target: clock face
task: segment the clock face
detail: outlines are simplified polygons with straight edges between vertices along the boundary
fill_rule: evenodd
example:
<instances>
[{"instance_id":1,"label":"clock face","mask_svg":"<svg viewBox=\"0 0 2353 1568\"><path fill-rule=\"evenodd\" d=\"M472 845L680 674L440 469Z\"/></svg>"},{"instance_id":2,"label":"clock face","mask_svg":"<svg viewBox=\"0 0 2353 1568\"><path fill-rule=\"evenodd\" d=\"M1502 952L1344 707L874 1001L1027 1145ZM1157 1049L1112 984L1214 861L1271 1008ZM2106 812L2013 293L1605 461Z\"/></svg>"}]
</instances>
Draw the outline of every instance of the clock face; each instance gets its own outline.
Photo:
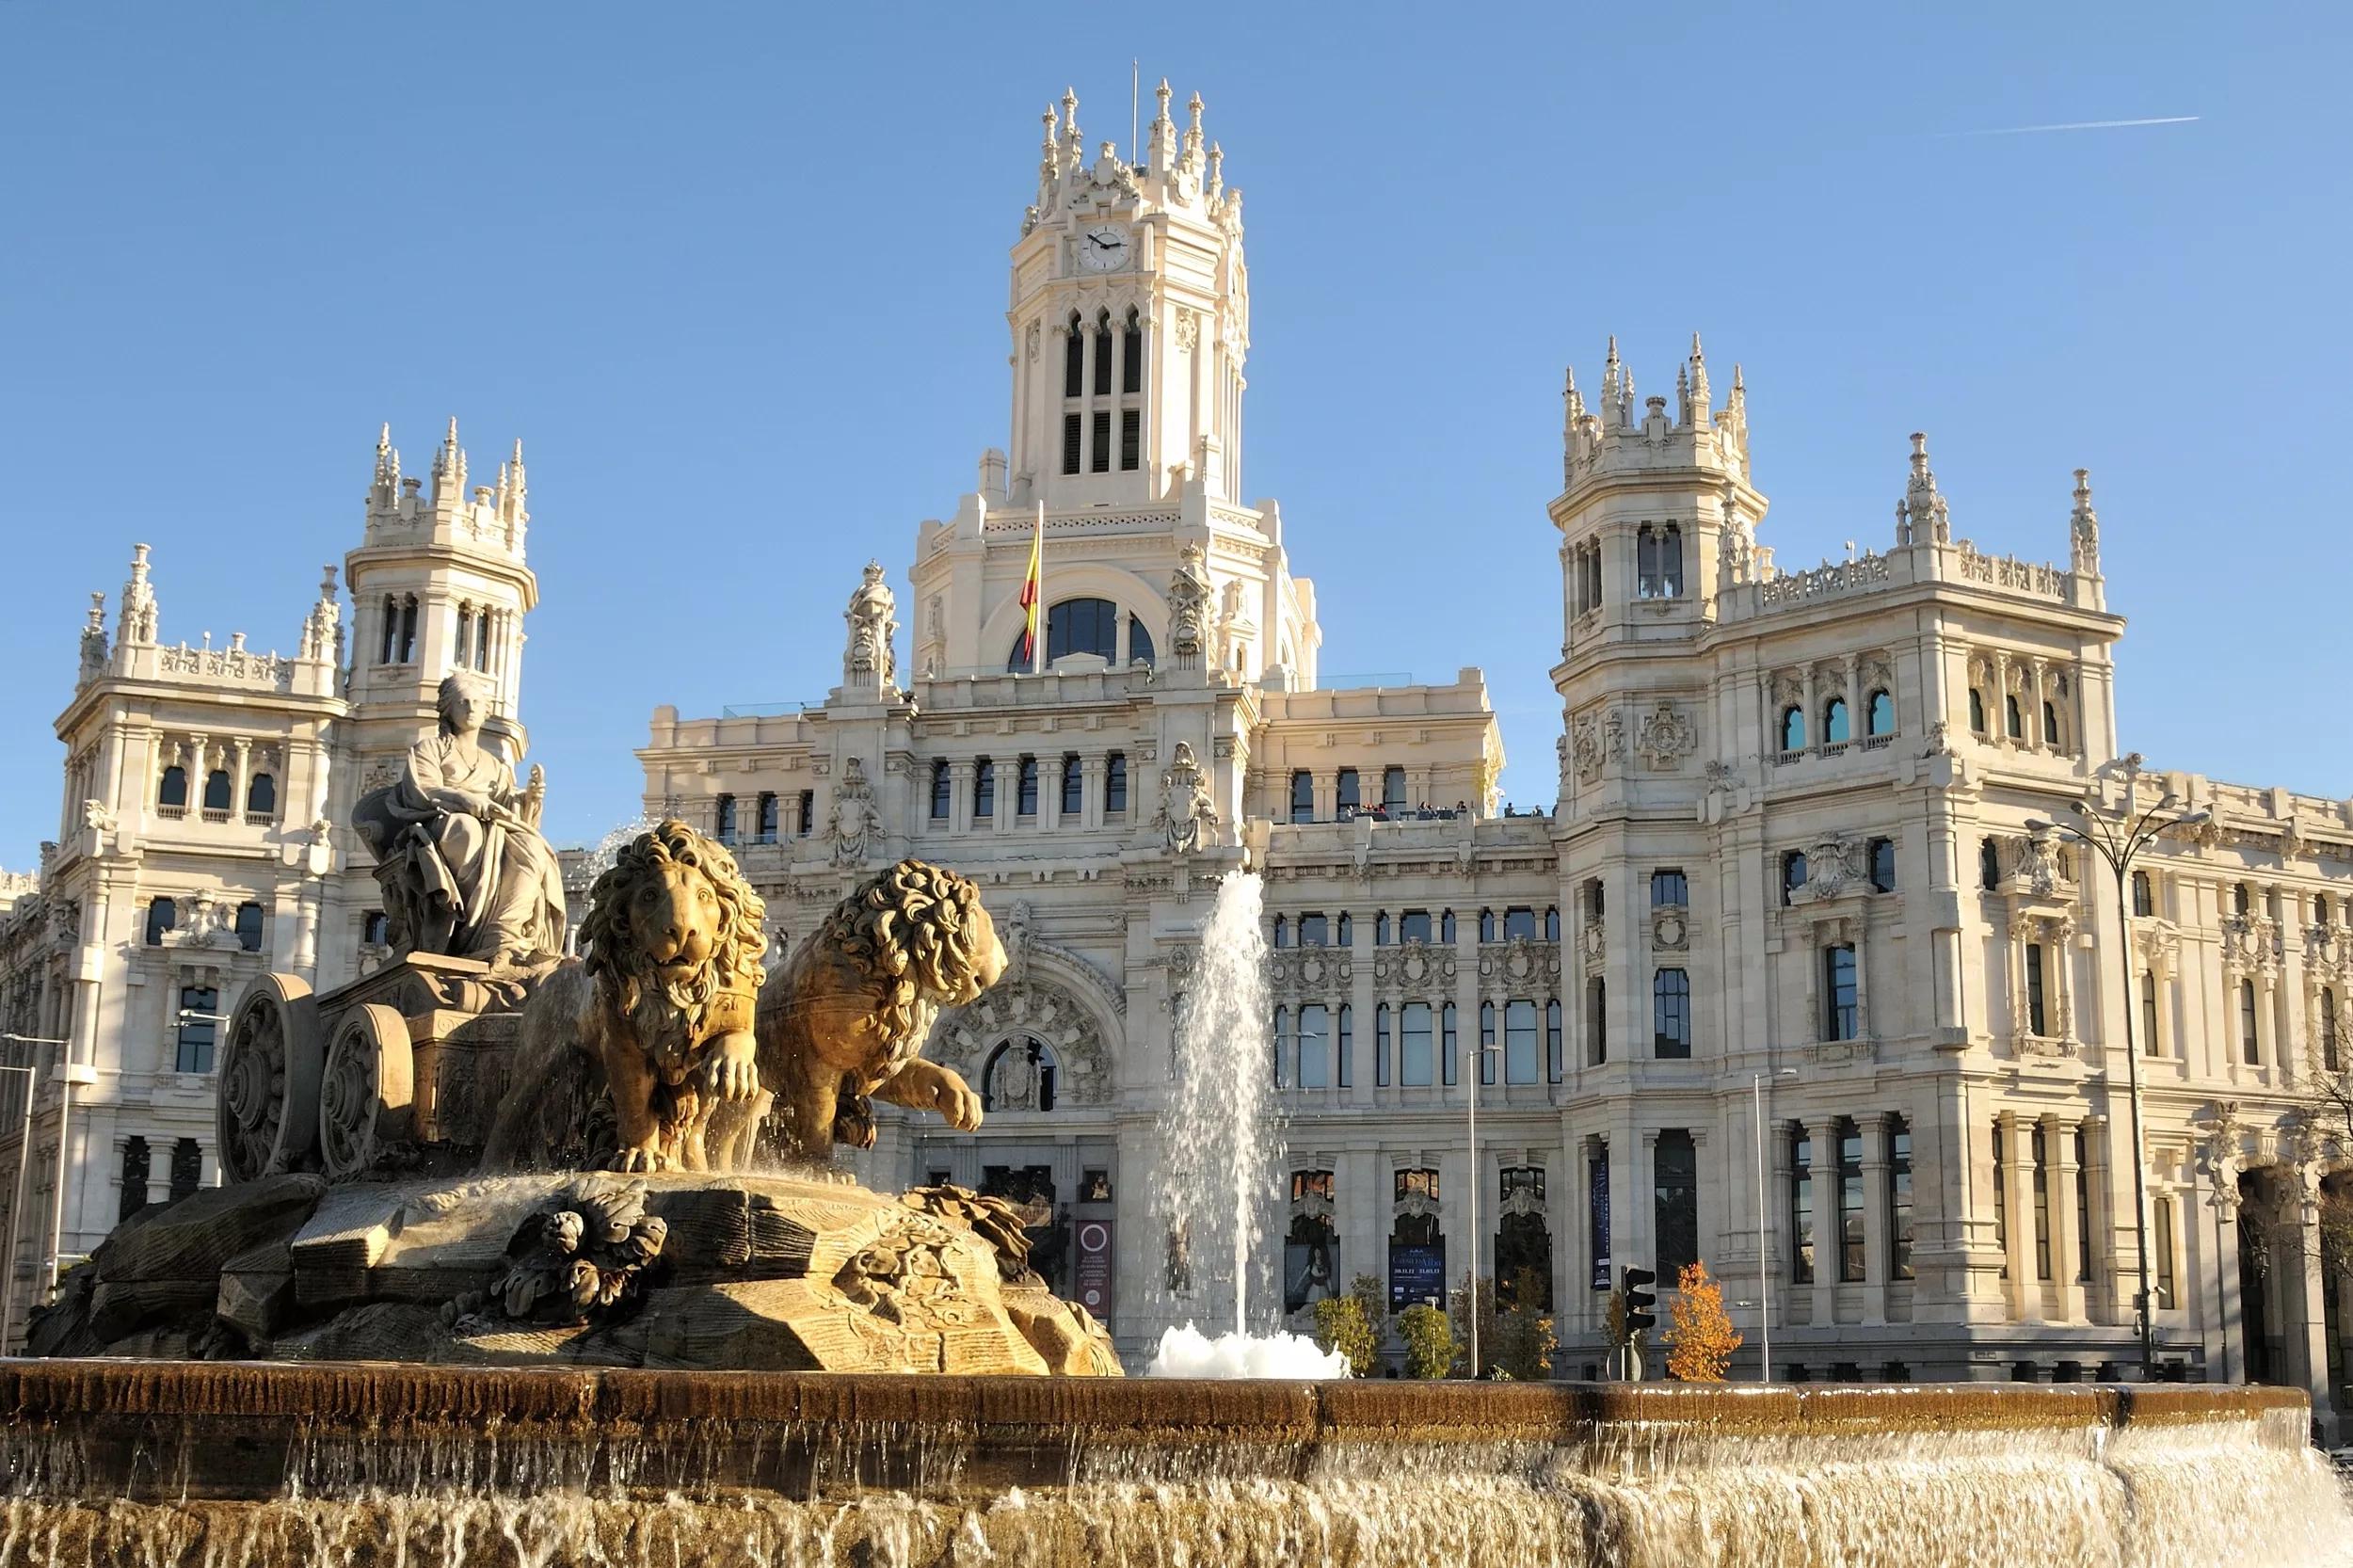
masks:
<instances>
[{"instance_id":1,"label":"clock face","mask_svg":"<svg viewBox=\"0 0 2353 1568\"><path fill-rule=\"evenodd\" d=\"M1095 226L1082 231L1079 242L1079 259L1080 269L1098 272L1114 271L1125 265L1129 258L1129 239L1127 230L1117 226Z\"/></svg>"}]
</instances>

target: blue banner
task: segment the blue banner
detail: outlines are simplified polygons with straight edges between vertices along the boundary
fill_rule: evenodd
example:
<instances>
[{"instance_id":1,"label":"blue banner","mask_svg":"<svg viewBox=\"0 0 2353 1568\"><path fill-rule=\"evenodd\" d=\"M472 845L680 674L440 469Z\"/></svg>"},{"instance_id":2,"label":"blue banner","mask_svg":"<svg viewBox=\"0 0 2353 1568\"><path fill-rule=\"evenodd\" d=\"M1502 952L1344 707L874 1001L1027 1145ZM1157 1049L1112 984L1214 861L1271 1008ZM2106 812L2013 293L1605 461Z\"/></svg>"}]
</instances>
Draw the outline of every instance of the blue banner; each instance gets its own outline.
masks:
<instances>
[{"instance_id":1,"label":"blue banner","mask_svg":"<svg viewBox=\"0 0 2353 1568\"><path fill-rule=\"evenodd\" d=\"M1447 1275L1444 1243L1424 1244L1391 1241L1389 1248L1389 1309L1393 1314L1417 1304L1430 1304L1443 1309L1446 1304Z\"/></svg>"},{"instance_id":2,"label":"blue banner","mask_svg":"<svg viewBox=\"0 0 2353 1568\"><path fill-rule=\"evenodd\" d=\"M1591 1288L1600 1290L1610 1289L1613 1275L1610 1231L1609 1162L1606 1152L1590 1157L1589 1169L1591 1198L1592 1269Z\"/></svg>"}]
</instances>

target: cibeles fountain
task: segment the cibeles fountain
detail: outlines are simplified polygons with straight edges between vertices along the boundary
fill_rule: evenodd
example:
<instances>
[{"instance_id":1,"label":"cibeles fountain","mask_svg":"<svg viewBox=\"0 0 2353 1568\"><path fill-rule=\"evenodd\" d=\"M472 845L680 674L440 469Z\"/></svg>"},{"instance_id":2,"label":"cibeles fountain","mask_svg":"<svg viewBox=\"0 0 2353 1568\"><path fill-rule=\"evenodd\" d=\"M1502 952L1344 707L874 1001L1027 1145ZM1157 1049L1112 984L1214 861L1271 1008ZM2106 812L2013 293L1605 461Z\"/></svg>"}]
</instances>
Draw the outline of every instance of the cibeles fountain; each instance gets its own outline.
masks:
<instances>
[{"instance_id":1,"label":"cibeles fountain","mask_svg":"<svg viewBox=\"0 0 2353 1568\"><path fill-rule=\"evenodd\" d=\"M1005 955L970 881L918 860L857 868L846 898L788 958L765 952L760 905L724 847L674 821L627 836L595 883L577 958L557 957L562 900L537 824L542 790L474 745L474 698L461 679L443 691L443 730L355 815L382 877L397 959L334 993L269 975L234 1004L218 1091L224 1185L132 1217L69 1279L3 1382L1 1564L863 1565L1566 1564L2282 1564L2343 1560L2353 1522L2296 1389L2155 1386L1864 1388L1359 1382L1337 1378L1126 1379L1104 1328L1029 1271L1020 1216L999 1200L949 1186L874 1193L833 1168L835 1148L871 1142L877 1098L969 1129L983 1112L967 1084L920 1054L936 1014L983 994ZM1198 784L1171 776L1161 816L1207 907L1176 1092L1195 1128L1158 1206L1232 1295L1209 1330L1246 1329L1264 1088L1257 882Z\"/></svg>"}]
</instances>

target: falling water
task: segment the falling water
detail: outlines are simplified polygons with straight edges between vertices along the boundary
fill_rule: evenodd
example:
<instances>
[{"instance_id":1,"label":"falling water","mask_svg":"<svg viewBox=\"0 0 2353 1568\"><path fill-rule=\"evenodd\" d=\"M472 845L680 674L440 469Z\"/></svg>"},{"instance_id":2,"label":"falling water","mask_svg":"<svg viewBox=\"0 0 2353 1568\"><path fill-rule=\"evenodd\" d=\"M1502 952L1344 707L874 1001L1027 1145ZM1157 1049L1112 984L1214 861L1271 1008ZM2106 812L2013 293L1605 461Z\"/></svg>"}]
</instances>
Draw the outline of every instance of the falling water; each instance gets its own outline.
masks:
<instances>
[{"instance_id":1,"label":"falling water","mask_svg":"<svg viewBox=\"0 0 2353 1568\"><path fill-rule=\"evenodd\" d=\"M1184 1242L1202 1301L1210 1301L1230 1269L1234 1333L1247 1334L1250 1258L1262 1235L1262 1219L1281 1160L1280 1131L1272 1115L1266 943L1261 926L1262 881L1256 873L1233 872L1222 879L1201 936L1198 961L1177 1014L1174 1093L1162 1128L1164 1154L1155 1205L1160 1218Z\"/></svg>"}]
</instances>

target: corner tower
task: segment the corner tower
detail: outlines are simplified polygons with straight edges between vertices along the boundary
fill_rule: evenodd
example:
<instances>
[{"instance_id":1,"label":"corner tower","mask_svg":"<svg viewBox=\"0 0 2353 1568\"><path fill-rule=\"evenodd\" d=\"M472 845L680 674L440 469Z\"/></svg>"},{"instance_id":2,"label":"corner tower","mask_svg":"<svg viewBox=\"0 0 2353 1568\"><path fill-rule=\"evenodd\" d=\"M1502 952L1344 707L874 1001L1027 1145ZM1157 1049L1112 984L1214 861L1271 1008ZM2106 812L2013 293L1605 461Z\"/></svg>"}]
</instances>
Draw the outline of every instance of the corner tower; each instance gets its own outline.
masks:
<instances>
[{"instance_id":1,"label":"corner tower","mask_svg":"<svg viewBox=\"0 0 2353 1568\"><path fill-rule=\"evenodd\" d=\"M1240 191L1224 184L1222 150L1204 143L1201 99L1193 95L1181 134L1169 115L1170 88L1161 82L1142 163L1124 160L1108 139L1090 155L1079 124L1075 93L1046 112L1037 194L1013 253L1010 323L1015 342L1009 498L1016 507L1045 502L1048 509L1159 504L1196 476L1215 501L1241 499L1241 407L1249 326Z\"/></svg>"}]
</instances>

